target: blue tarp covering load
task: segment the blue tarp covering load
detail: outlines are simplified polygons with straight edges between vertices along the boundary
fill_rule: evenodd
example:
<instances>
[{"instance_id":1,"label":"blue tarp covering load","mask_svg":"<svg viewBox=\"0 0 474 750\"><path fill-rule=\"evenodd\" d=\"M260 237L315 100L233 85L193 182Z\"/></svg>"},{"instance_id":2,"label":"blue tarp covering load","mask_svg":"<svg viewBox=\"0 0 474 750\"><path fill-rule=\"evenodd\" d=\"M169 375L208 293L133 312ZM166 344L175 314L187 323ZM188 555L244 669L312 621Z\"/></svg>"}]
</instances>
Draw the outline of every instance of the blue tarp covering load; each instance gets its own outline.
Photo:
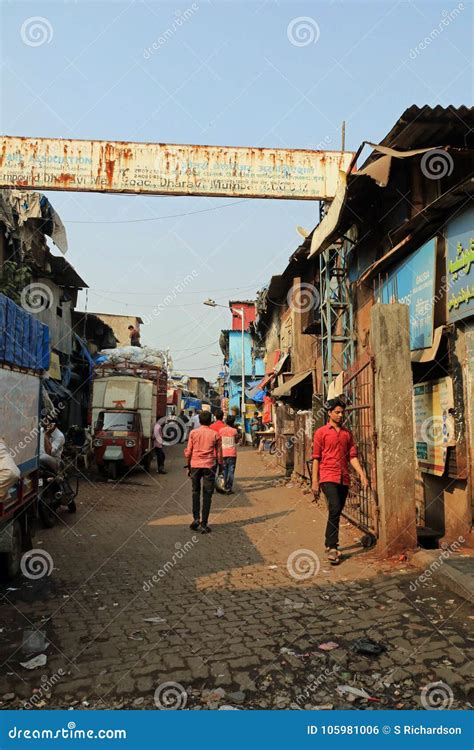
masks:
<instances>
[{"instance_id":1,"label":"blue tarp covering load","mask_svg":"<svg viewBox=\"0 0 474 750\"><path fill-rule=\"evenodd\" d=\"M37 320L35 316L27 312L0 292L0 361L8 364L33 370L45 370L49 369L50 354L48 326Z\"/></svg>"},{"instance_id":2,"label":"blue tarp covering load","mask_svg":"<svg viewBox=\"0 0 474 750\"><path fill-rule=\"evenodd\" d=\"M193 409L197 411L201 410L202 406L202 401L196 398L192 397L185 397L184 402L184 409Z\"/></svg>"}]
</instances>

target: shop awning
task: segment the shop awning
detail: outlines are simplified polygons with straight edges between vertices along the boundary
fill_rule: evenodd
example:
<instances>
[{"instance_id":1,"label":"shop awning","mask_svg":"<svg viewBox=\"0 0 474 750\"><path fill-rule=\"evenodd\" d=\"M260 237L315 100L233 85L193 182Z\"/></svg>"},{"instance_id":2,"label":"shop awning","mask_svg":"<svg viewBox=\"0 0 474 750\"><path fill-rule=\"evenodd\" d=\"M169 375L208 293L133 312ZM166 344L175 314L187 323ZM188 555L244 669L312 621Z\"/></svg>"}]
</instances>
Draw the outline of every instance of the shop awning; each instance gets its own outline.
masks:
<instances>
[{"instance_id":1,"label":"shop awning","mask_svg":"<svg viewBox=\"0 0 474 750\"><path fill-rule=\"evenodd\" d=\"M282 385L276 388L272 392L272 396L277 397L287 395L289 395L292 389L312 374L312 369L304 372L297 374L287 381Z\"/></svg>"}]
</instances>

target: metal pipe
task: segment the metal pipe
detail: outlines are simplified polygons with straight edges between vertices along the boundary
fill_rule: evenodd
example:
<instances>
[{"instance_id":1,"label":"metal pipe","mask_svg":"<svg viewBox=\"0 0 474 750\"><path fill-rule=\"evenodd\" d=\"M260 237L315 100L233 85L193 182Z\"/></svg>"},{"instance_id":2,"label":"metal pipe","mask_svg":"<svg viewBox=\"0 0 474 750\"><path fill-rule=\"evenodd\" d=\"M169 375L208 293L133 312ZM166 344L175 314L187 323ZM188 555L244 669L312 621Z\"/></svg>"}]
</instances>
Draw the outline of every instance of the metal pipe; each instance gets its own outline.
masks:
<instances>
[{"instance_id":1,"label":"metal pipe","mask_svg":"<svg viewBox=\"0 0 474 750\"><path fill-rule=\"evenodd\" d=\"M242 417L243 443L245 446L246 442L245 417L245 319L244 308L240 309L241 320L242 342L241 340L242 354L242 370L241 375L242 379L241 402L241 419Z\"/></svg>"}]
</instances>

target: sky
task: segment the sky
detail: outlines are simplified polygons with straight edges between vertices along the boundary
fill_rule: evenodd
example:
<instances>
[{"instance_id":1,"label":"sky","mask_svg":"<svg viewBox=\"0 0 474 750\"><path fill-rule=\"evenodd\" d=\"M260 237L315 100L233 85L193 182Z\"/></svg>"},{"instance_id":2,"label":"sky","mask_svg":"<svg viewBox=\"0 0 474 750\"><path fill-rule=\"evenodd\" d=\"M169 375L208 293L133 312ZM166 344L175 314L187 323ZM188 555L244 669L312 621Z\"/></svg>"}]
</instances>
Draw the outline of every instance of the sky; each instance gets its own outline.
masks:
<instances>
[{"instance_id":1,"label":"sky","mask_svg":"<svg viewBox=\"0 0 474 750\"><path fill-rule=\"evenodd\" d=\"M185 0L181 2L72 0L52 2L3 0L0 6L2 31L1 126L4 135L336 150L341 149L341 122L346 121L346 149L355 151L364 140L379 142L408 106L472 104L472 3L449 1L354 2L335 0L320 2ZM104 195L60 192L46 193L66 226L70 246L66 257L90 287L80 295L79 309L141 316L149 321L142 329L142 343L171 351L176 371L215 379L223 359L217 342L221 328L232 327L228 299L252 299L274 274L281 273L302 239L295 230L298 225L311 229L318 223L319 205L317 201L238 200L225 198ZM202 302L210 297L225 307L207 308ZM160 314L152 314L161 302Z\"/></svg>"}]
</instances>

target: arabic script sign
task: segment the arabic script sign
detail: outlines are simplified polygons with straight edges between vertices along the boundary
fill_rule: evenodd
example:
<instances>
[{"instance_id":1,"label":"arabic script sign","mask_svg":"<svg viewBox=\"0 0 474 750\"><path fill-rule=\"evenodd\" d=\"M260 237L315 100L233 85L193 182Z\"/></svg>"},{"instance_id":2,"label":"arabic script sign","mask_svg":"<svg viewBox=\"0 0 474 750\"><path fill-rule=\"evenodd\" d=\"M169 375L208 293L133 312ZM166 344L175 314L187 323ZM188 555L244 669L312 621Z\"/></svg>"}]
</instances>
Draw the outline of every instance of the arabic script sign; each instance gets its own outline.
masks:
<instances>
[{"instance_id":1,"label":"arabic script sign","mask_svg":"<svg viewBox=\"0 0 474 750\"><path fill-rule=\"evenodd\" d=\"M346 171L354 155L350 152L187 145L8 137L1 138L0 161L0 187L19 187L43 190L57 190L182 195L194 195L294 199L329 199L334 197L340 169Z\"/></svg>"},{"instance_id":2,"label":"arabic script sign","mask_svg":"<svg viewBox=\"0 0 474 750\"><path fill-rule=\"evenodd\" d=\"M447 254L448 300L448 314L450 323L457 321L474 314L474 209L472 207L464 213L456 217L447 226Z\"/></svg>"}]
</instances>

